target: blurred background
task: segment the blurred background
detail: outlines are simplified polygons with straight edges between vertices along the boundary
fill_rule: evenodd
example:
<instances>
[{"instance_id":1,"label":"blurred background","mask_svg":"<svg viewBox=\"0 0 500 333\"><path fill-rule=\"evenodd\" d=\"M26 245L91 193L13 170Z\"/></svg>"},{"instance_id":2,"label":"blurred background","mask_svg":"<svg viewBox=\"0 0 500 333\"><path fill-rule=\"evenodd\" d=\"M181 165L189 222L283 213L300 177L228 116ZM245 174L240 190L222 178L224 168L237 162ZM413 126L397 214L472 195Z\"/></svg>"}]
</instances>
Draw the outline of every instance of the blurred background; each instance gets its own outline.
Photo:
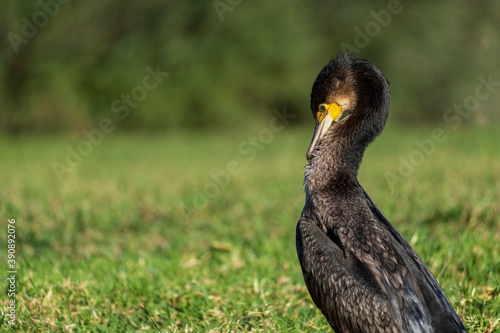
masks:
<instances>
[{"instance_id":1,"label":"blurred background","mask_svg":"<svg viewBox=\"0 0 500 333\"><path fill-rule=\"evenodd\" d=\"M493 1L365 1L351 2L330 1L244 1L238 0L171 2L148 0L140 2L44 0L39 1L3 1L0 5L0 34L4 36L0 51L0 132L11 133L70 131L96 127L102 118L122 114L113 112L112 102L141 84L149 67L170 74L156 87L145 92L138 87L130 103L129 114L117 123L119 130L153 130L243 127L268 121L273 108L286 105L289 111L299 117L294 125L310 124L309 96L312 83L320 69L333 57L344 52L356 53L376 64L391 82L393 100L390 121L408 125L443 122L444 112L474 93L480 75L500 82L500 5ZM471 126L498 121L499 93L480 103L466 122ZM121 101L114 108L124 106Z\"/></svg>"},{"instance_id":2,"label":"blurred background","mask_svg":"<svg viewBox=\"0 0 500 333\"><path fill-rule=\"evenodd\" d=\"M295 251L295 227L304 203L303 181L305 155L314 127L309 105L310 90L318 73L329 60L342 53L354 53L374 63L391 82L392 104L387 129L367 150L359 174L360 182L384 214L427 262L470 332L500 332L500 161L498 146L500 139L500 2L482 0L404 1L192 0L188 1L4 0L0 2L0 175L0 224L16 219L17 325L12 331L80 331L133 332L153 331L152 317L164 332L242 332L246 331L319 332L330 328L307 294ZM0 244L0 267L7 267L6 249ZM0 307L9 304L9 298L0 296ZM1 227L0 239L7 239L7 228ZM0 331L8 324L0 317Z\"/></svg>"}]
</instances>

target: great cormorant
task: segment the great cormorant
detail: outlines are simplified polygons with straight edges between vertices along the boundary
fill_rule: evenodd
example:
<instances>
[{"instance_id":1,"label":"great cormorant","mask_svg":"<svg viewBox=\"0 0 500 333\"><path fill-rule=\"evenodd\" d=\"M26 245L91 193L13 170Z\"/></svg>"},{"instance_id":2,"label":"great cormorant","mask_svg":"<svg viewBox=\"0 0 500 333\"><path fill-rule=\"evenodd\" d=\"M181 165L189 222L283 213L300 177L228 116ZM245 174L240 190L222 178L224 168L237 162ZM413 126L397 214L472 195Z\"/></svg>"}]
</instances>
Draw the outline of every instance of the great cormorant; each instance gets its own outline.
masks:
<instances>
[{"instance_id":1,"label":"great cormorant","mask_svg":"<svg viewBox=\"0 0 500 333\"><path fill-rule=\"evenodd\" d=\"M313 300L336 332L467 332L435 278L416 252L394 227L386 219L358 182L357 174L365 149L383 129L389 112L390 100L389 83L381 72L372 64L355 56L342 55L330 61L320 72L313 85L311 96L311 109L316 122L316 129L307 154L309 164L306 169L304 183L306 195L306 203L296 229L297 251L306 285Z\"/></svg>"}]
</instances>

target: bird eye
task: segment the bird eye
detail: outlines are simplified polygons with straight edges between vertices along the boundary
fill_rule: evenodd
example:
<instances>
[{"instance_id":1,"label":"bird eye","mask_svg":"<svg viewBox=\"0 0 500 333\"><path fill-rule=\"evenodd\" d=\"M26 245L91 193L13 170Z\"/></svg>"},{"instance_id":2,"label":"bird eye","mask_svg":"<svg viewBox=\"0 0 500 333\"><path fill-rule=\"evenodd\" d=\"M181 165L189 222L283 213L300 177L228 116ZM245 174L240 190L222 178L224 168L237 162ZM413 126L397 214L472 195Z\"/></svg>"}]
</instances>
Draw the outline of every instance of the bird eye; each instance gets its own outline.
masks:
<instances>
[{"instance_id":1,"label":"bird eye","mask_svg":"<svg viewBox=\"0 0 500 333\"><path fill-rule=\"evenodd\" d=\"M326 111L327 107L326 108L326 104L322 104L319 106L319 110L322 111Z\"/></svg>"}]
</instances>

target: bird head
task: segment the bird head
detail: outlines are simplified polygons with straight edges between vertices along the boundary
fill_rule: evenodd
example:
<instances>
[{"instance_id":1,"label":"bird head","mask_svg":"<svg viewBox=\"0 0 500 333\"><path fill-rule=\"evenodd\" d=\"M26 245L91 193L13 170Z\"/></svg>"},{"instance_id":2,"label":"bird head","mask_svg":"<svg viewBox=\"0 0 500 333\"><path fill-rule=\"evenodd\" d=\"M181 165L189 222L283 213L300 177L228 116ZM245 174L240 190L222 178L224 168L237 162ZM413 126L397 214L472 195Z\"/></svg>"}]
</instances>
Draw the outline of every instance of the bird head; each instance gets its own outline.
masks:
<instances>
[{"instance_id":1,"label":"bird head","mask_svg":"<svg viewBox=\"0 0 500 333\"><path fill-rule=\"evenodd\" d=\"M377 68L372 64L356 56L342 55L333 59L323 68L314 82L311 94L311 110L316 121L316 126L312 141L307 152L307 159L310 160L324 135L330 130L349 132L363 133L371 140L366 140L367 144L383 130L388 114L390 99L389 83ZM336 122L335 129L330 129L333 122ZM361 126L361 130L356 130Z\"/></svg>"}]
</instances>

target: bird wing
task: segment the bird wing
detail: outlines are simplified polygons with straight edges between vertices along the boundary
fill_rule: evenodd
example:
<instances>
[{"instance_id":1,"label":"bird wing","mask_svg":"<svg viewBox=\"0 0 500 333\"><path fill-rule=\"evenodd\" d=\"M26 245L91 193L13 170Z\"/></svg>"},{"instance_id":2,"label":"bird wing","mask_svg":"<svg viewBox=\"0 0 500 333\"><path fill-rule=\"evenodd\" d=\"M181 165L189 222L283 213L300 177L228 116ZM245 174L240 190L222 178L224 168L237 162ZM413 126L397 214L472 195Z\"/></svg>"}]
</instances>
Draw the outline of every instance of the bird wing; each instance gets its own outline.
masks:
<instances>
[{"instance_id":1,"label":"bird wing","mask_svg":"<svg viewBox=\"0 0 500 333\"><path fill-rule=\"evenodd\" d=\"M408 266L416 278L417 283L422 293L432 318L432 323L435 328L436 332L468 332L461 321L433 275L418 254L396 229L388 221L368 195L363 189L365 199L368 204L369 208L374 215L384 226L387 230L397 242L397 244L400 248L399 252L404 253L407 260Z\"/></svg>"},{"instance_id":2,"label":"bird wing","mask_svg":"<svg viewBox=\"0 0 500 333\"><path fill-rule=\"evenodd\" d=\"M314 302L322 312L336 332L403 332L401 324L397 320L393 307L375 280L372 273L358 258L341 244L338 237L327 236L319 222L315 219L303 214L297 225L296 241L298 255L306 285Z\"/></svg>"},{"instance_id":3,"label":"bird wing","mask_svg":"<svg viewBox=\"0 0 500 333\"><path fill-rule=\"evenodd\" d=\"M320 203L333 198L329 192L328 197L323 198L319 195L309 201L297 226L297 247L306 283L313 299L335 329L336 322L346 323L347 331L354 331L353 326L366 327L363 332L376 328L383 327L385 332L392 330L410 332L433 332L429 312L415 278L395 245L396 241L387 234L385 227L370 210L367 204L357 196L353 196L354 202L333 200L333 204L326 207ZM322 207L315 208L315 202Z\"/></svg>"}]
</instances>

